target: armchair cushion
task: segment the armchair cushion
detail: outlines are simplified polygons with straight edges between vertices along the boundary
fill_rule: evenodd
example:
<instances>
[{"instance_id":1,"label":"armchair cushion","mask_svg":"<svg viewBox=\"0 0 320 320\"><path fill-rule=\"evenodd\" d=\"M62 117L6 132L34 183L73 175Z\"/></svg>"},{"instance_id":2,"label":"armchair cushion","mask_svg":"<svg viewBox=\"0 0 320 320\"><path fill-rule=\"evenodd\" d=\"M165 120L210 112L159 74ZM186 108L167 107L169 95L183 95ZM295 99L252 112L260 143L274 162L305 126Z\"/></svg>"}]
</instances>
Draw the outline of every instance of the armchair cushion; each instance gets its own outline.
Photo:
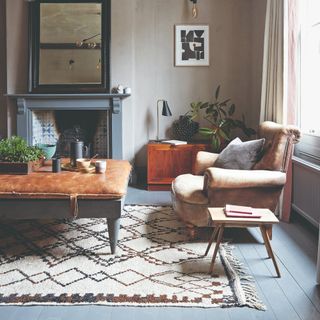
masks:
<instances>
[{"instance_id":1,"label":"armchair cushion","mask_svg":"<svg viewBox=\"0 0 320 320\"><path fill-rule=\"evenodd\" d=\"M247 188L272 187L283 186L286 181L286 174L282 172L278 171L258 170L234 170L218 168L208 168L205 172L204 191L208 188L221 189Z\"/></svg>"},{"instance_id":2,"label":"armchair cushion","mask_svg":"<svg viewBox=\"0 0 320 320\"><path fill-rule=\"evenodd\" d=\"M231 142L229 144L220 154L214 164L215 167L228 169L232 169L249 170L255 165L258 160L265 141L265 139L254 140L245 142L242 142L238 137Z\"/></svg>"}]
</instances>

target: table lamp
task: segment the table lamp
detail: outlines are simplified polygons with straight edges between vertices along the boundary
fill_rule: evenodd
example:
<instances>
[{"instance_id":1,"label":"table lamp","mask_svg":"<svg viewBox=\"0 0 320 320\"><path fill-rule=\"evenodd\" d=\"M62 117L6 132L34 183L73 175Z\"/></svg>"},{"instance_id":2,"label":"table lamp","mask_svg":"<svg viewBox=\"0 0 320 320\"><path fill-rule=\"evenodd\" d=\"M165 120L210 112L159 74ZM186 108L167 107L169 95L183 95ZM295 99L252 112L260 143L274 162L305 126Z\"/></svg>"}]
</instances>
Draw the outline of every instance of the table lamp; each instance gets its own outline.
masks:
<instances>
[{"instance_id":1,"label":"table lamp","mask_svg":"<svg viewBox=\"0 0 320 320\"><path fill-rule=\"evenodd\" d=\"M156 141L160 141L159 136L159 103L162 102L162 116L172 116L171 110L170 109L166 100L161 99L157 101L157 132Z\"/></svg>"}]
</instances>

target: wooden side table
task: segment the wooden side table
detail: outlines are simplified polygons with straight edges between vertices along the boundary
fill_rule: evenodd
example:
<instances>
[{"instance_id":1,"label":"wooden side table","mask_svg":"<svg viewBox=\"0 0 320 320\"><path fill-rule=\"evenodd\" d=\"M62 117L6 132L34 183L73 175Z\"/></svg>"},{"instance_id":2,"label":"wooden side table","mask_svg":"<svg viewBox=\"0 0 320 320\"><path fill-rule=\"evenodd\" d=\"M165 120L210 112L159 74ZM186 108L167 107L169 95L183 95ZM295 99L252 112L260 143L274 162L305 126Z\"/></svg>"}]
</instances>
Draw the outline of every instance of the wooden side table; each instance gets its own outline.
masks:
<instances>
[{"instance_id":1,"label":"wooden side table","mask_svg":"<svg viewBox=\"0 0 320 320\"><path fill-rule=\"evenodd\" d=\"M147 184L148 182L148 190L170 190L171 183L178 175L188 173L194 173L194 168L196 156L199 151L209 150L210 145L206 144L195 144L173 145L154 142L149 142L147 149L148 155L147 159L148 171Z\"/></svg>"},{"instance_id":2,"label":"wooden side table","mask_svg":"<svg viewBox=\"0 0 320 320\"><path fill-rule=\"evenodd\" d=\"M215 261L219 247L223 237L224 227L231 227L243 228L252 227L260 227L261 232L268 255L268 257L272 259L276 272L278 277L281 277L280 272L271 246L270 239L267 232L267 227L271 225L279 222L276 216L268 209L255 209L257 213L261 214L261 218L241 218L227 217L224 212L224 208L208 208L212 220L212 224L214 228L212 235L205 253L205 257L207 255L213 242L217 236L216 244L212 258L209 273L212 274L214 266Z\"/></svg>"}]
</instances>

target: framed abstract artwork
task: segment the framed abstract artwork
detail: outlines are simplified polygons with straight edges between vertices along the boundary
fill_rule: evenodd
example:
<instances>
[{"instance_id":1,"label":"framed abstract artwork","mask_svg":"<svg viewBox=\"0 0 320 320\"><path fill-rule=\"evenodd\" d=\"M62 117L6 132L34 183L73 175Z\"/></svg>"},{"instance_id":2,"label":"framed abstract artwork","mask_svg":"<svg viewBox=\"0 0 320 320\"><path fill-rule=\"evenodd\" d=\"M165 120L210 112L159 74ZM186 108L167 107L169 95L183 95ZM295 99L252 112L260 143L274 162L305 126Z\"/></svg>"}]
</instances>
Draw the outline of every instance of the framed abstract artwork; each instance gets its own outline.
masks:
<instances>
[{"instance_id":1,"label":"framed abstract artwork","mask_svg":"<svg viewBox=\"0 0 320 320\"><path fill-rule=\"evenodd\" d=\"M175 66L209 66L209 25L175 25Z\"/></svg>"}]
</instances>

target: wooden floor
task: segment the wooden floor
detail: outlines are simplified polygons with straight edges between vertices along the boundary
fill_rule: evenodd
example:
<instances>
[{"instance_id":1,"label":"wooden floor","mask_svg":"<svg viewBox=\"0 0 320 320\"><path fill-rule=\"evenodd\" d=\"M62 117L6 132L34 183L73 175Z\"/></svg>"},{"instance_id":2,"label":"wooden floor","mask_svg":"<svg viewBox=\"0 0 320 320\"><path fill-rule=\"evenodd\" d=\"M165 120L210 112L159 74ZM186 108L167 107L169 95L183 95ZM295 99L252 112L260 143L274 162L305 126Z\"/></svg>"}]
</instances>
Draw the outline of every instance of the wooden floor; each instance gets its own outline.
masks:
<instances>
[{"instance_id":1,"label":"wooden floor","mask_svg":"<svg viewBox=\"0 0 320 320\"><path fill-rule=\"evenodd\" d=\"M320 319L320 286L316 286L315 280L316 276L317 231L296 215L290 224L281 223L274 228L272 244L278 260L282 277L279 279L275 277L275 271L270 259L266 259L266 252L259 232L255 229L246 230L234 229L228 231L226 235L235 245L235 253L248 269L248 273L254 277L259 295L267 307L267 311L263 312L248 308L210 309L191 308L153 307L146 308L136 307L73 306L69 307L43 306L22 307L8 306L0 307L0 320L31 320L44 319L51 320L114 319L118 320L127 319L151 320L155 319L178 320L201 319L230 320L243 319L247 320L254 319L263 319L270 320L274 319L289 320L302 319L307 320ZM128 204L170 205L171 201L169 192L148 192L141 189L129 188L129 193L127 199Z\"/></svg>"}]
</instances>

